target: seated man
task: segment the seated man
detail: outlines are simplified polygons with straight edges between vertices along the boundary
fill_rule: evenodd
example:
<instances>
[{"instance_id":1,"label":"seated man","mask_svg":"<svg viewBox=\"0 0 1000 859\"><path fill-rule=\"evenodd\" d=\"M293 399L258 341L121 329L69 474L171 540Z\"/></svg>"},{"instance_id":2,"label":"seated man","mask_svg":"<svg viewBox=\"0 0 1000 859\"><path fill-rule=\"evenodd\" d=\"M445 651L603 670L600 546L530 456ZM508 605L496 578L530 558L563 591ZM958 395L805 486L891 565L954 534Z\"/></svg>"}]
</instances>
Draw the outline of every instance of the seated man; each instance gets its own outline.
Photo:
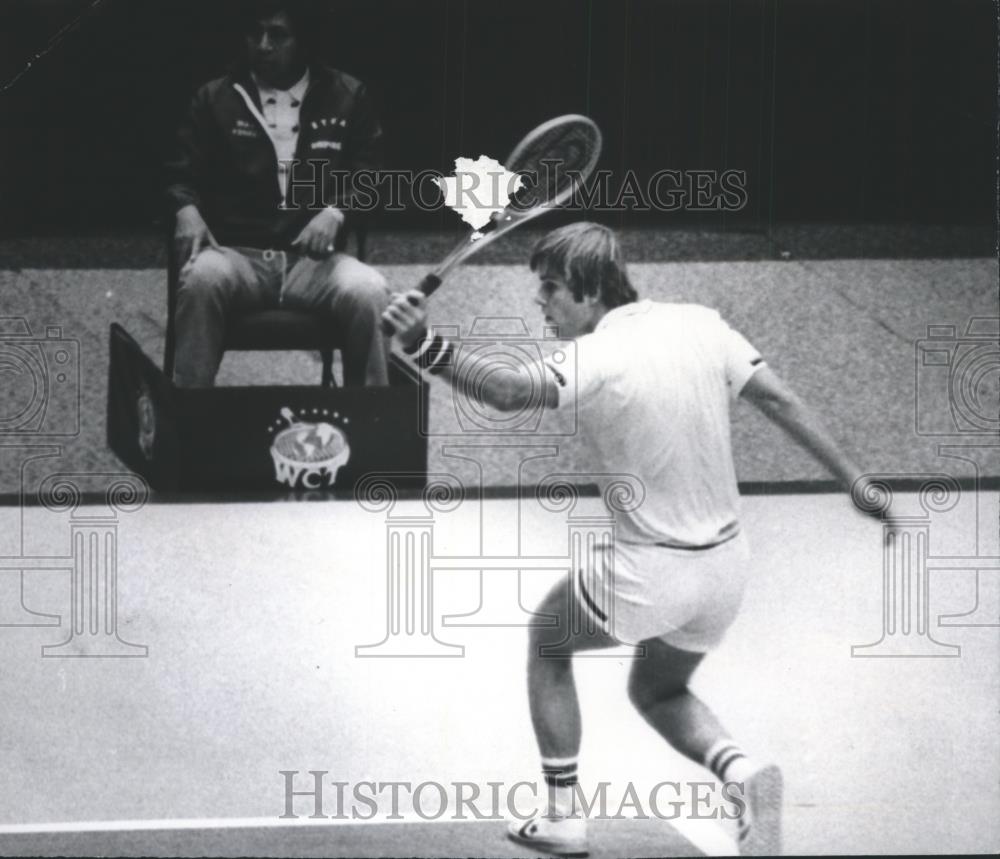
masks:
<instances>
[{"instance_id":1,"label":"seated man","mask_svg":"<svg viewBox=\"0 0 1000 859\"><path fill-rule=\"evenodd\" d=\"M278 307L327 314L340 332L346 385L387 385L387 345L380 329L380 316L390 298L383 276L344 252L351 183L324 180L323 173L341 178L359 169L379 166L382 132L362 82L317 62L309 46L316 29L307 18L308 7L298 0L254 0L243 5L246 55L238 71L202 86L178 135L176 151L167 166L169 203L176 214L175 251L181 268L176 310L175 383L186 388L212 386L222 358L226 324L237 314Z\"/></svg>"}]
</instances>

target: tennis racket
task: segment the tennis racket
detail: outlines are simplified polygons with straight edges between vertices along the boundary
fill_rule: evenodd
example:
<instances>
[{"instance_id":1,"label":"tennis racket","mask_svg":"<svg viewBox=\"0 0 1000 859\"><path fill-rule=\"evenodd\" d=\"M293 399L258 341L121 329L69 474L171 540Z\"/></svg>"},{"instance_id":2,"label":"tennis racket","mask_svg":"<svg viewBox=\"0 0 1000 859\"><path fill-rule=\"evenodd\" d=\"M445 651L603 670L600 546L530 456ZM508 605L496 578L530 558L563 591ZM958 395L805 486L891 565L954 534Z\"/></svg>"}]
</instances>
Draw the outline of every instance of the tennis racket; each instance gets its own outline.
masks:
<instances>
[{"instance_id":1,"label":"tennis racket","mask_svg":"<svg viewBox=\"0 0 1000 859\"><path fill-rule=\"evenodd\" d=\"M565 203L577 187L591 175L597 163L602 147L602 135L596 123L581 115L565 115L547 121L530 132L514 149L503 165L509 172L522 174L522 187L512 195L507 207L491 216L489 223L481 229L471 231L416 288L429 297L441 285L452 270L501 236ZM395 330L389 321L383 321L383 331L390 336Z\"/></svg>"}]
</instances>

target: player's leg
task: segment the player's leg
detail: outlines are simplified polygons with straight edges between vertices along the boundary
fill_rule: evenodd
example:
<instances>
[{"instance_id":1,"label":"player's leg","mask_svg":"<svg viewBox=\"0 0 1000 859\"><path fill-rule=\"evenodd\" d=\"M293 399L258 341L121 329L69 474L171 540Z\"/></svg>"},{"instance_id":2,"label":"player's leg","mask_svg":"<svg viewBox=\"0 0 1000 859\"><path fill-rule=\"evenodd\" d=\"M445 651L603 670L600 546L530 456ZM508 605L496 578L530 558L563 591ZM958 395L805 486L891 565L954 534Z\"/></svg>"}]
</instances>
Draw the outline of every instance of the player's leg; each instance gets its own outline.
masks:
<instances>
[{"instance_id":1,"label":"player's leg","mask_svg":"<svg viewBox=\"0 0 1000 859\"><path fill-rule=\"evenodd\" d=\"M347 386L383 386L388 384L388 369L389 341L382 333L381 314L389 304L390 294L385 278L373 268L347 254L338 253L325 260L317 261L306 258L298 260L288 274L282 294L284 305L329 314L339 333L344 366L344 381Z\"/></svg>"},{"instance_id":2,"label":"player's leg","mask_svg":"<svg viewBox=\"0 0 1000 859\"><path fill-rule=\"evenodd\" d=\"M573 654L587 650L620 646L619 642L600 629L582 609L568 579L562 579L549 593L537 609L539 614L557 618L554 625L532 627L530 631L527 670L529 706L533 726L541 756L543 776L547 792L545 813L540 813L528 820L511 822L508 832L512 839L538 849L565 855L586 855L586 820L575 813L574 792L582 730L580 708L573 672Z\"/></svg>"},{"instance_id":3,"label":"player's leg","mask_svg":"<svg viewBox=\"0 0 1000 859\"><path fill-rule=\"evenodd\" d=\"M643 642L644 654L633 661L628 688L630 700L647 722L678 751L699 763L703 762L710 748L727 734L713 712L688 689L688 681L704 657L704 653L682 650L671 646L658 637Z\"/></svg>"},{"instance_id":4,"label":"player's leg","mask_svg":"<svg viewBox=\"0 0 1000 859\"><path fill-rule=\"evenodd\" d=\"M581 738L581 718L573 671L572 657L574 653L594 649L621 646L619 642L589 621L579 605L567 578L555 585L537 609L539 614L558 618L554 625L532 627L530 631L527 672L529 701L532 721L542 758L573 758L578 754Z\"/></svg>"},{"instance_id":5,"label":"player's leg","mask_svg":"<svg viewBox=\"0 0 1000 859\"><path fill-rule=\"evenodd\" d=\"M174 382L180 387L210 387L213 383L223 356L226 325L233 314L277 303L277 292L273 284L269 285L263 269L247 254L231 248L211 249L204 250L180 271L175 314L176 333Z\"/></svg>"},{"instance_id":6,"label":"player's leg","mask_svg":"<svg viewBox=\"0 0 1000 859\"><path fill-rule=\"evenodd\" d=\"M746 806L739 819L741 852L748 855L773 855L780 852L781 775L777 767L751 759L725 729L711 709L690 691L687 683L705 654L675 648L659 638L644 641L645 656L634 661L629 683L630 700L649 724L676 749L689 758L707 767L721 782L735 782L743 785L742 793Z\"/></svg>"}]
</instances>

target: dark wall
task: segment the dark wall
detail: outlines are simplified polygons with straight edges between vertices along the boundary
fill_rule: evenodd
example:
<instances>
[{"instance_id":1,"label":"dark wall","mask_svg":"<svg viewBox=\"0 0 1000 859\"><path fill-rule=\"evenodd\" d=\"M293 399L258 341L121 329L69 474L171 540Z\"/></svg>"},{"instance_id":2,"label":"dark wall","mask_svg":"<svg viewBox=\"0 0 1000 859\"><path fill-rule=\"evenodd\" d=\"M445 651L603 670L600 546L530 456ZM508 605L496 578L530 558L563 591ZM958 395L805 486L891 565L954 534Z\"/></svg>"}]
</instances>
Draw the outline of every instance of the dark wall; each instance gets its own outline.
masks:
<instances>
[{"instance_id":1,"label":"dark wall","mask_svg":"<svg viewBox=\"0 0 1000 859\"><path fill-rule=\"evenodd\" d=\"M759 228L766 223L991 223L996 202L996 10L991 0L511 0L500 3L466 0L340 0L323 29L328 61L369 81L381 99L390 167L449 170L456 155L504 155L524 132L548 117L569 111L591 114L606 134L602 167L646 178L660 168L746 170L748 202L740 213L632 212L614 218L622 222ZM234 0L105 0L0 98L0 216L8 233L148 229L158 216L158 169L172 130L195 84L224 70L235 45L224 33ZM6 82L63 26L91 5L90 0L5 0L0 5L0 72ZM435 226L442 217L414 212L393 216L393 225Z\"/></svg>"}]
</instances>

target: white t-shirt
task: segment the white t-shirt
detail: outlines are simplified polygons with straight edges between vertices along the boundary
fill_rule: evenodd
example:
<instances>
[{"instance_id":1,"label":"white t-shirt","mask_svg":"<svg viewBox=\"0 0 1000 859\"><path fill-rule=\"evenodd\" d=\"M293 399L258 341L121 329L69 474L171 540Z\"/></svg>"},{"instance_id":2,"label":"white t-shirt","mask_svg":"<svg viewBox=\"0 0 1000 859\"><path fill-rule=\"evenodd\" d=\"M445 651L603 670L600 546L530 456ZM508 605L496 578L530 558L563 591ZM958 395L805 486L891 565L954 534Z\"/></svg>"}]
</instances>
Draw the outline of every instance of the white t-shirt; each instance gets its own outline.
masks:
<instances>
[{"instance_id":1,"label":"white t-shirt","mask_svg":"<svg viewBox=\"0 0 1000 859\"><path fill-rule=\"evenodd\" d=\"M577 408L577 426L591 454L594 472L633 475L641 481L646 497L637 510L617 514L618 537L624 541L706 547L738 532L739 497L731 447L729 404L764 361L755 348L724 322L717 311L699 305L655 303L647 300L616 308L604 316L594 332L577 339L575 368L545 362L559 386L559 408Z\"/></svg>"}]
</instances>

